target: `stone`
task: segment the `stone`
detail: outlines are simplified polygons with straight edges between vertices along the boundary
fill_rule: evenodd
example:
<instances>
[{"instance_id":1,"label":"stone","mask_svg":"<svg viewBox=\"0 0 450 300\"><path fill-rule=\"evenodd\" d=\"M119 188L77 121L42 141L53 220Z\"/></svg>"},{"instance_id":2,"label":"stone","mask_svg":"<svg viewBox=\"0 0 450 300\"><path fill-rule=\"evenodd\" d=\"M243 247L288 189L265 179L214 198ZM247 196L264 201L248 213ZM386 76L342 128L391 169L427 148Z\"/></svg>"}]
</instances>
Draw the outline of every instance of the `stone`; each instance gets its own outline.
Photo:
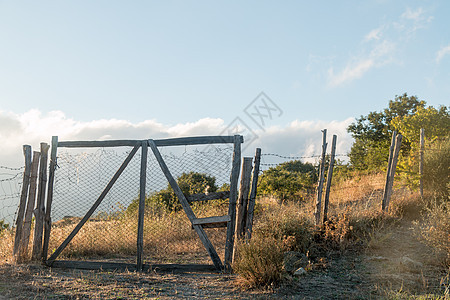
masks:
<instances>
[{"instance_id":1,"label":"stone","mask_svg":"<svg viewBox=\"0 0 450 300\"><path fill-rule=\"evenodd\" d=\"M295 271L293 275L296 276L301 276L306 274L307 273L305 269L301 267L299 268Z\"/></svg>"},{"instance_id":2,"label":"stone","mask_svg":"<svg viewBox=\"0 0 450 300\"><path fill-rule=\"evenodd\" d=\"M304 253L292 251L287 251L289 252L284 253L284 258L283 262L284 268L285 271L292 274L294 271L301 267L305 268L309 263L308 259Z\"/></svg>"}]
</instances>

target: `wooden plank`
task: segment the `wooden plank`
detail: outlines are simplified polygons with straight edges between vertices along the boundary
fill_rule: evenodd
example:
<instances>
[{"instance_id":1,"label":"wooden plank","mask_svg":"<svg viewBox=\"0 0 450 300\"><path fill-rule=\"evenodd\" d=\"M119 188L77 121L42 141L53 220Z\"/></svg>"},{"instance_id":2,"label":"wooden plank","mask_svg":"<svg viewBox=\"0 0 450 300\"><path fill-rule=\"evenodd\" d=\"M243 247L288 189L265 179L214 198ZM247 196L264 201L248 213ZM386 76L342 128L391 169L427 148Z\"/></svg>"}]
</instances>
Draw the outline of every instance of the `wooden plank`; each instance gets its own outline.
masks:
<instances>
[{"instance_id":1,"label":"wooden plank","mask_svg":"<svg viewBox=\"0 0 450 300\"><path fill-rule=\"evenodd\" d=\"M228 222L222 222L220 223L215 223L203 224L200 226L204 229L207 228L205 229L216 228L226 228L228 224ZM192 228L193 229L194 229L193 225Z\"/></svg>"},{"instance_id":2,"label":"wooden plank","mask_svg":"<svg viewBox=\"0 0 450 300\"><path fill-rule=\"evenodd\" d=\"M189 195L187 198L188 202L205 201L222 199L226 199L229 198L230 192L231 191L223 191L219 192L215 192L206 194L205 193L195 194Z\"/></svg>"},{"instance_id":3,"label":"wooden plank","mask_svg":"<svg viewBox=\"0 0 450 300\"><path fill-rule=\"evenodd\" d=\"M261 150L260 148L256 148L255 156L254 161L254 165L252 175L252 182L249 200L247 218L245 232L246 230L246 239L251 239L253 222L254 209L256 201L257 189L258 179L259 175L260 165Z\"/></svg>"},{"instance_id":4,"label":"wooden plank","mask_svg":"<svg viewBox=\"0 0 450 300\"><path fill-rule=\"evenodd\" d=\"M47 184L47 169L48 151L50 146L46 143L41 143L40 146L41 154L40 158L39 177L38 193L36 203L36 209L34 210L35 220L35 227L33 244L32 257L33 260L38 260L42 258L42 254L43 230L45 214L45 196Z\"/></svg>"},{"instance_id":5,"label":"wooden plank","mask_svg":"<svg viewBox=\"0 0 450 300\"><path fill-rule=\"evenodd\" d=\"M248 198L250 190L250 186L252 166L252 157L244 157L242 165L241 177L239 193L238 201L236 211L236 218L235 239L238 240L242 239L244 237L246 224L245 223L247 218Z\"/></svg>"},{"instance_id":6,"label":"wooden plank","mask_svg":"<svg viewBox=\"0 0 450 300\"><path fill-rule=\"evenodd\" d=\"M327 178L326 188L324 201L323 220L323 222L327 221L327 215L328 211L329 199L331 187L333 171L335 159L336 146L337 140L337 136L333 134L331 152L330 163L328 171Z\"/></svg>"},{"instance_id":7,"label":"wooden plank","mask_svg":"<svg viewBox=\"0 0 450 300\"><path fill-rule=\"evenodd\" d=\"M194 219L192 222L193 225L198 225L209 224L229 222L231 219L229 215L224 215L226 216L217 216L201 218Z\"/></svg>"},{"instance_id":8,"label":"wooden plank","mask_svg":"<svg viewBox=\"0 0 450 300\"><path fill-rule=\"evenodd\" d=\"M40 152L34 150L33 155L30 180L28 196L28 200L25 215L23 226L23 237L20 244L18 257L20 261L25 261L28 254L28 249L31 227L34 205L35 207L36 193L37 183L39 163L40 157Z\"/></svg>"},{"instance_id":9,"label":"wooden plank","mask_svg":"<svg viewBox=\"0 0 450 300\"><path fill-rule=\"evenodd\" d=\"M327 145L326 141L326 137L327 129L322 130L323 134L322 151L322 152L320 168L319 179L317 191L317 195L315 211L314 216L315 214L315 224L320 226L321 222L321 205L323 189L324 178L325 168L325 162L326 164L325 158Z\"/></svg>"},{"instance_id":10,"label":"wooden plank","mask_svg":"<svg viewBox=\"0 0 450 300\"><path fill-rule=\"evenodd\" d=\"M144 225L145 200L146 192L146 181L147 163L148 145L147 141L143 141L141 149L142 149L141 159L140 180L139 207L138 216L137 248L137 270L142 272L143 262L143 255L144 241L143 237Z\"/></svg>"},{"instance_id":11,"label":"wooden plank","mask_svg":"<svg viewBox=\"0 0 450 300\"><path fill-rule=\"evenodd\" d=\"M53 135L52 140L51 151L49 169L49 173L48 184L46 209L45 213L44 236L42 258L44 262L47 260L49 243L51 228L51 211L53 196L53 191L55 171L57 165L56 163L57 157L58 137Z\"/></svg>"},{"instance_id":12,"label":"wooden plank","mask_svg":"<svg viewBox=\"0 0 450 300\"><path fill-rule=\"evenodd\" d=\"M152 150L161 168L161 169L178 198L181 204L183 209L191 222L191 224L196 217L183 193L175 180L170 172L161 155L154 141L152 140L148 140L148 144ZM211 258L214 264L217 269L223 269L222 263L215 249L201 226L199 225L192 224L202 242Z\"/></svg>"},{"instance_id":13,"label":"wooden plank","mask_svg":"<svg viewBox=\"0 0 450 300\"><path fill-rule=\"evenodd\" d=\"M57 260L53 263L52 267L58 268L62 268L77 269L85 270L126 271L137 271L137 265L128 263L109 262L95 261L77 261L61 260ZM182 273L201 272L216 273L217 271L214 265L198 264L155 264L151 265L147 264L143 264L143 271L148 272L159 272Z\"/></svg>"},{"instance_id":14,"label":"wooden plank","mask_svg":"<svg viewBox=\"0 0 450 300\"><path fill-rule=\"evenodd\" d=\"M16 222L15 240L14 241L13 252L14 260L17 261L18 259L18 252L20 244L22 237L23 226L24 216L30 180L31 170L31 146L27 145L23 145L23 151L25 162L25 166L23 178L21 194Z\"/></svg>"},{"instance_id":15,"label":"wooden plank","mask_svg":"<svg viewBox=\"0 0 450 300\"><path fill-rule=\"evenodd\" d=\"M155 146L173 146L192 145L213 144L217 144L234 143L234 136L199 136L197 137L192 137L174 138L154 140ZM127 146L132 147L142 140L107 140L105 141L64 141L58 142L58 147L76 148L103 147L118 147ZM241 137L241 143L243 143L243 137Z\"/></svg>"},{"instance_id":16,"label":"wooden plank","mask_svg":"<svg viewBox=\"0 0 450 300\"><path fill-rule=\"evenodd\" d=\"M140 141L132 150L127 157L101 194L83 218L77 225L71 233L55 251L50 257L47 261L46 264L51 266L56 259L82 227L87 221L101 203L117 180L129 163L137 151L141 146Z\"/></svg>"},{"instance_id":17,"label":"wooden plank","mask_svg":"<svg viewBox=\"0 0 450 300\"><path fill-rule=\"evenodd\" d=\"M392 161L392 166L391 164L389 179L390 177L387 193L385 208L385 211L388 211L389 207L389 204L392 193L393 185L396 169L397 164L401 146L402 139L402 135L398 134L396 138L394 153Z\"/></svg>"},{"instance_id":18,"label":"wooden plank","mask_svg":"<svg viewBox=\"0 0 450 300\"><path fill-rule=\"evenodd\" d=\"M420 197L423 198L423 175L424 157L424 153L425 137L424 128L421 128L420 131L420 148L419 167L419 189Z\"/></svg>"},{"instance_id":19,"label":"wooden plank","mask_svg":"<svg viewBox=\"0 0 450 300\"><path fill-rule=\"evenodd\" d=\"M239 173L241 162L241 136L235 134L232 168L230 180L230 188L229 207L228 214L232 220L228 224L227 229L227 233L225 249L225 268L229 271L231 271L231 267L233 255L234 247L234 239L236 220L236 204L238 193L238 187Z\"/></svg>"}]
</instances>

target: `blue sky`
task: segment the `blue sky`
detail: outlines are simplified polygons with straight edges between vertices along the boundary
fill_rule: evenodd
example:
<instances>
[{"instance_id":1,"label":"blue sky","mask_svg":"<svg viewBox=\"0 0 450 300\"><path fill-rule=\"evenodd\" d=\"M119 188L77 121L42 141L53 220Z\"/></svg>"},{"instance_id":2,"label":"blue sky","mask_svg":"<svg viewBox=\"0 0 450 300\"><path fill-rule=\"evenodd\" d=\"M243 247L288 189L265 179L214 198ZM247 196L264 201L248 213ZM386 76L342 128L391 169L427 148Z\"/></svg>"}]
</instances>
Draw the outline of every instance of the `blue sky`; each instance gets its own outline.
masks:
<instances>
[{"instance_id":1,"label":"blue sky","mask_svg":"<svg viewBox=\"0 0 450 300\"><path fill-rule=\"evenodd\" d=\"M320 128L328 127L331 133L340 133L341 152L347 151L352 141L345 133L345 128L354 118L386 107L389 100L405 92L425 100L431 105L450 104L450 2L446 1L187 1L0 1L0 138L10 141L1 149L0 165L8 165L16 155L21 162L21 145L28 142L37 148L39 140L50 141L51 135L58 135L64 139L139 138L208 134L220 134L237 117L259 136L254 145L289 154L313 153L320 142ZM243 111L263 90L281 110L260 129ZM275 148L278 143L286 143L282 148Z\"/></svg>"}]
</instances>

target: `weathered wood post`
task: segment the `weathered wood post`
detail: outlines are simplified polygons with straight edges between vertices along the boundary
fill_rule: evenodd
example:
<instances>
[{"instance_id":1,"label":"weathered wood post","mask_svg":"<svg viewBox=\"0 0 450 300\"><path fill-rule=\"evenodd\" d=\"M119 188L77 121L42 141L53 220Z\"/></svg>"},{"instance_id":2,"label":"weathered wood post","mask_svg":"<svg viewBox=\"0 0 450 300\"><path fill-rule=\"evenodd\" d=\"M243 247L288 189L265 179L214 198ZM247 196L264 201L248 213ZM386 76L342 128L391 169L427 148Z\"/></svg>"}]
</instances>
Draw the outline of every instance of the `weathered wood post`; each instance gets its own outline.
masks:
<instances>
[{"instance_id":1,"label":"weathered wood post","mask_svg":"<svg viewBox=\"0 0 450 300\"><path fill-rule=\"evenodd\" d=\"M319 171L320 169L319 175L319 179L317 191L317 197L315 211L314 216L315 214L315 223L316 225L320 225L321 219L321 204L323 188L324 179L325 167L326 162L325 159L327 145L326 141L326 137L327 129L325 129L321 132L323 132L322 153L321 157L321 161Z\"/></svg>"},{"instance_id":2,"label":"weathered wood post","mask_svg":"<svg viewBox=\"0 0 450 300\"><path fill-rule=\"evenodd\" d=\"M145 202L146 184L147 160L148 150L148 142L143 140L142 147L140 177L140 183L139 204L138 219L137 242L137 271L140 272L143 270L143 252L144 242L143 240L144 222Z\"/></svg>"},{"instance_id":3,"label":"weathered wood post","mask_svg":"<svg viewBox=\"0 0 450 300\"><path fill-rule=\"evenodd\" d=\"M391 169L390 167L389 181L386 198L385 207L384 211L388 211L390 199L392 194L393 185L396 169L397 164L401 146L402 136L401 134L398 134L396 138L395 146L392 160Z\"/></svg>"},{"instance_id":4,"label":"weathered wood post","mask_svg":"<svg viewBox=\"0 0 450 300\"><path fill-rule=\"evenodd\" d=\"M255 205L257 191L257 187L260 167L261 150L260 148L256 148L256 150L252 175L252 182L250 195L249 199L248 208L247 218L245 231L246 233L246 239L249 240L251 239L253 222L254 209Z\"/></svg>"},{"instance_id":5,"label":"weathered wood post","mask_svg":"<svg viewBox=\"0 0 450 300\"><path fill-rule=\"evenodd\" d=\"M329 201L329 198L331 186L333 171L335 159L336 144L337 140L337 136L333 134L332 143L331 154L329 167L327 177L327 182L325 195L324 204L323 218L323 222L327 221L327 217Z\"/></svg>"},{"instance_id":6,"label":"weathered wood post","mask_svg":"<svg viewBox=\"0 0 450 300\"><path fill-rule=\"evenodd\" d=\"M246 224L245 223L247 219L248 205L248 199L250 188L251 175L252 167L252 157L244 157L242 165L241 178L239 191L239 195L237 207L236 226L235 235L235 239L239 240L243 238L245 231Z\"/></svg>"},{"instance_id":7,"label":"weathered wood post","mask_svg":"<svg viewBox=\"0 0 450 300\"><path fill-rule=\"evenodd\" d=\"M424 135L424 128L421 128L420 131L420 149L419 168L419 177L420 175L419 181L419 185L420 197L423 198L423 174L424 154L424 146L425 142Z\"/></svg>"},{"instance_id":8,"label":"weathered wood post","mask_svg":"<svg viewBox=\"0 0 450 300\"><path fill-rule=\"evenodd\" d=\"M390 183L390 175L392 162L394 154L395 140L396 142L397 132L393 131L390 148L389 149L389 155L387 168L385 185L382 202L382 211L385 211L388 192L388 188Z\"/></svg>"},{"instance_id":9,"label":"weathered wood post","mask_svg":"<svg viewBox=\"0 0 450 300\"><path fill-rule=\"evenodd\" d=\"M40 152L34 151L33 154L30 182L29 189L27 206L26 207L25 215L23 227L23 236L20 244L18 257L21 261L25 259L28 254L28 250L30 234L31 230L33 210L35 205L36 193L38 172L40 156Z\"/></svg>"},{"instance_id":10,"label":"weathered wood post","mask_svg":"<svg viewBox=\"0 0 450 300\"><path fill-rule=\"evenodd\" d=\"M17 218L16 221L16 228L14 245L13 250L14 261L17 261L19 259L18 254L19 247L22 236L23 226L25 207L27 199L29 185L30 181L31 167L31 146L27 145L23 145L23 150L25 161L25 166L23 178L22 188Z\"/></svg>"},{"instance_id":11,"label":"weathered wood post","mask_svg":"<svg viewBox=\"0 0 450 300\"><path fill-rule=\"evenodd\" d=\"M34 260L38 260L42 258L43 248L43 229L45 213L45 196L47 184L47 169L48 151L50 147L47 143L41 143L41 152L39 172L39 177L38 194L36 203L35 216L35 227L33 244L32 259Z\"/></svg>"},{"instance_id":12,"label":"weathered wood post","mask_svg":"<svg viewBox=\"0 0 450 300\"><path fill-rule=\"evenodd\" d=\"M236 211L237 191L239 176L239 171L241 163L241 140L240 135L234 135L234 150L233 155L232 168L230 180L230 188L229 207L228 214L231 219L227 226L227 232L225 250L225 255L224 260L225 268L230 272L233 257L234 245L234 238L236 222Z\"/></svg>"},{"instance_id":13,"label":"weathered wood post","mask_svg":"<svg viewBox=\"0 0 450 300\"><path fill-rule=\"evenodd\" d=\"M44 236L42 258L45 263L48 256L48 251L49 243L51 228L51 212L53 197L53 191L55 172L57 165L56 159L57 160L58 137L53 135L52 139L51 152L49 168L48 185L47 200L45 213Z\"/></svg>"}]
</instances>

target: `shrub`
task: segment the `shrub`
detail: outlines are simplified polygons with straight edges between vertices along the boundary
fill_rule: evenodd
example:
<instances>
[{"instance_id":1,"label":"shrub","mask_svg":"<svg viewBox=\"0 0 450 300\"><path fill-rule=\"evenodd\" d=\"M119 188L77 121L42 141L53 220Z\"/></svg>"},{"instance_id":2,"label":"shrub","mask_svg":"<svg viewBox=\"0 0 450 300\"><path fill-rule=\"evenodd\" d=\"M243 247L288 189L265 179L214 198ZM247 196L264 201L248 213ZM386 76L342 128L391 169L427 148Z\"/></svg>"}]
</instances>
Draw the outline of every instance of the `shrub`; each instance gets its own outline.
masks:
<instances>
[{"instance_id":1,"label":"shrub","mask_svg":"<svg viewBox=\"0 0 450 300\"><path fill-rule=\"evenodd\" d=\"M260 236L254 236L248 244L244 243L239 244L236 250L237 254L233 266L234 271L238 273L246 286L251 287L255 287L275 285L281 280L283 272L283 250L280 241L272 237L265 237L258 235Z\"/></svg>"},{"instance_id":2,"label":"shrub","mask_svg":"<svg viewBox=\"0 0 450 300\"><path fill-rule=\"evenodd\" d=\"M314 183L317 181L316 170L312 164L308 163L303 163L297 159L293 161L285 162L264 172L262 176L260 176L258 186L258 193L261 195L271 195L283 201L286 200L304 200L305 196L314 189Z\"/></svg>"}]
</instances>

